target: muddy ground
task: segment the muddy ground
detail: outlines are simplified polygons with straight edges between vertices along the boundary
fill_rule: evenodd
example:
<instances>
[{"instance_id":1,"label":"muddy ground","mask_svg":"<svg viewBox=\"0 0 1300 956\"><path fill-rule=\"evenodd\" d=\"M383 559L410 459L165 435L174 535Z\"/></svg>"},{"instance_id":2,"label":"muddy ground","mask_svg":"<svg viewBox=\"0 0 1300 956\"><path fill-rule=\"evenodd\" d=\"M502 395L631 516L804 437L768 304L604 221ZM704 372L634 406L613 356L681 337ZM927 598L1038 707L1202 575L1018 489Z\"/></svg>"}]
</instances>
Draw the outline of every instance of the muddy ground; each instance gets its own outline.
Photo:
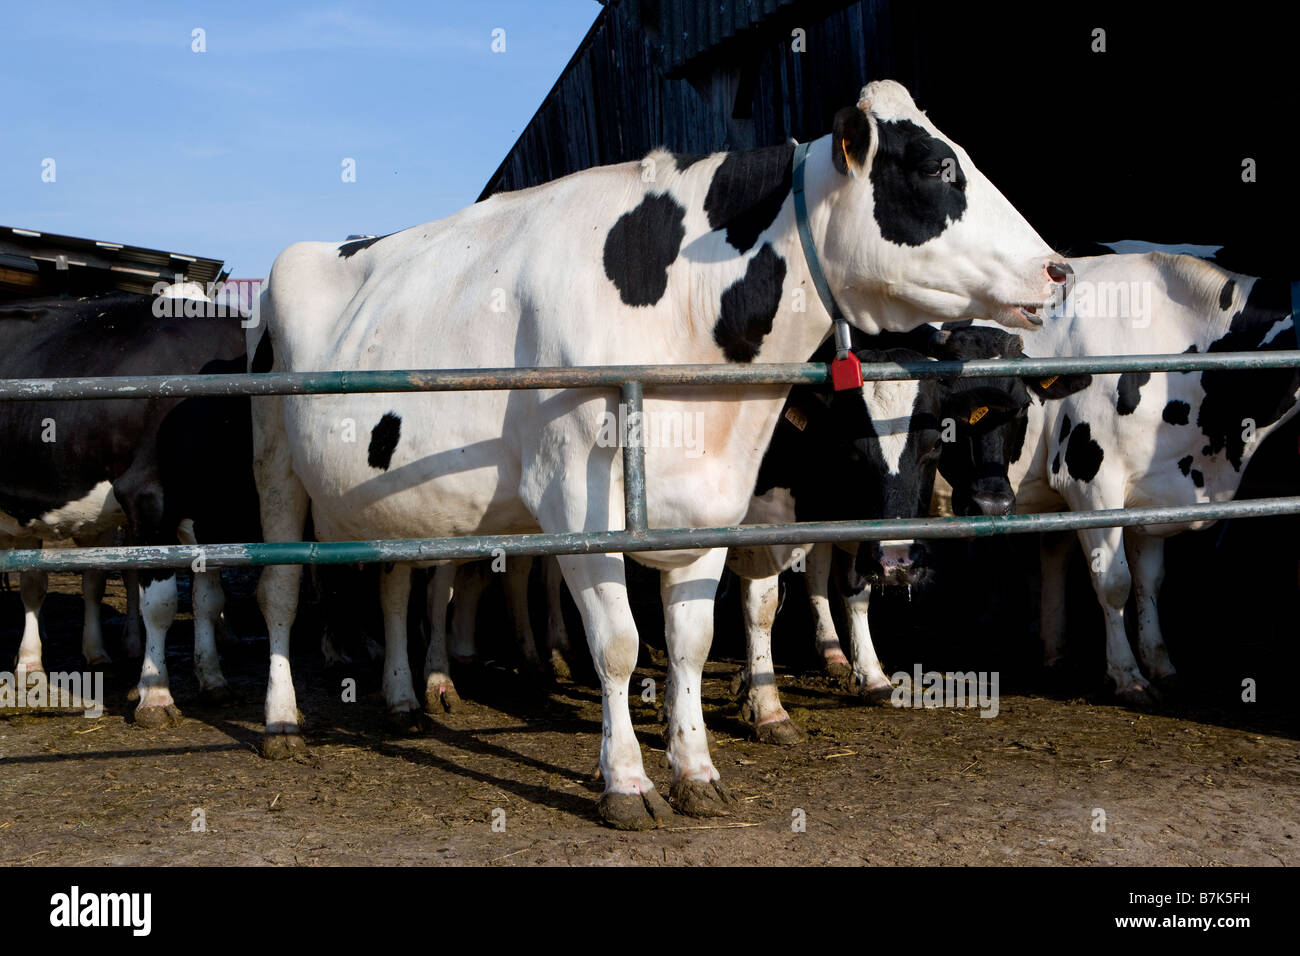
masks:
<instances>
[{"instance_id":1,"label":"muddy ground","mask_svg":"<svg viewBox=\"0 0 1300 956\"><path fill-rule=\"evenodd\" d=\"M970 710L914 710L858 706L815 668L807 653L778 655L783 701L808 736L803 745L783 750L750 741L728 691L740 645L721 632L703 687L716 764L738 802L728 819L679 819L667 830L621 834L599 826L593 809L601 786L592 779L600 735L599 695L579 679L539 694L503 662L458 677L467 708L439 720L425 736L395 736L386 731L374 668L358 665L359 701L343 703L340 671L326 672L314 640L297 640L294 666L317 765L265 761L257 753L267 650L248 575L234 579L228 615L235 633L252 634L222 648L226 671L241 699L229 708L203 709L190 670L188 613L174 627L168 658L176 698L187 717L174 729L146 730L130 724L126 693L137 675L128 664L108 671L107 712L97 720L66 714L0 713L0 864L624 864L1300 864L1300 753L1292 701L1240 703L1235 673L1216 683L1190 665L1194 691L1161 713L1140 713L1115 705L1091 681L1048 697L1007 669L998 717L986 721ZM54 574L46 607L47 669L77 668L81 606L76 577ZM633 713L652 779L666 791L659 710L635 697ZM981 667L946 644L927 647L930 659L913 654L917 633L878 642L888 669L914 660ZM22 616L16 589L0 593L0 654L12 661ZM111 651L122 626L122 582L111 577L105 615ZM665 676L647 649L633 684ZM720 615L734 611L733 596L720 600ZM806 831L791 828L801 810Z\"/></svg>"}]
</instances>

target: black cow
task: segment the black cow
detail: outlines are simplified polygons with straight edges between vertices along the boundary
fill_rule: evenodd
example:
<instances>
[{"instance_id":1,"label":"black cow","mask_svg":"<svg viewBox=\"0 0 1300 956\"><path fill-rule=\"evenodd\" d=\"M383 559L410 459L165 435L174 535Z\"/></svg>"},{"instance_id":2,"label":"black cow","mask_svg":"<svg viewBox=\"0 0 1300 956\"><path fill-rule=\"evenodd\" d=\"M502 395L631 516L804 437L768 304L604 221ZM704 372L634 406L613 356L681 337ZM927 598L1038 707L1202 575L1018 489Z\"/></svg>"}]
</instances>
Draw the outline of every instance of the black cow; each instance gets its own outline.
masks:
<instances>
[{"instance_id":1,"label":"black cow","mask_svg":"<svg viewBox=\"0 0 1300 956\"><path fill-rule=\"evenodd\" d=\"M251 413L247 397L0 402L0 533L11 547L39 541L96 540L123 525L129 543L143 545L258 540L257 500L252 478ZM242 372L246 368L243 331L239 315L181 317L181 300L118 292L82 299L52 298L0 305L0 379ZM177 583L174 571L140 571L140 592L146 637L136 718L143 725L164 725L180 717L169 689L164 652L165 637L177 609ZM214 633L224 602L218 572L196 570L193 593L195 616L195 668L203 697L218 701L230 696L215 648ZM20 647L18 670L40 670L39 636Z\"/></svg>"}]
</instances>

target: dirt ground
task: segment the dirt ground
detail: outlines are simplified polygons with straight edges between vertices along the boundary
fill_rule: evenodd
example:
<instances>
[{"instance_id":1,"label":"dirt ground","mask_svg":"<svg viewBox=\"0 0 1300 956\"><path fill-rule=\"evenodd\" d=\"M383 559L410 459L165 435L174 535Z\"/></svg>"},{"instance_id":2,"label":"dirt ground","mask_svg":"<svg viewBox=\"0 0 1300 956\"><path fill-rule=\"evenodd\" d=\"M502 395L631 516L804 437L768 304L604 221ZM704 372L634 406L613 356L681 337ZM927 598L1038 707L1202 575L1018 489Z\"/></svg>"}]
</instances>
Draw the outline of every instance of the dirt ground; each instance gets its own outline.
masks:
<instances>
[{"instance_id":1,"label":"dirt ground","mask_svg":"<svg viewBox=\"0 0 1300 956\"><path fill-rule=\"evenodd\" d=\"M174 628L167 659L184 721L172 730L146 730L130 724L126 692L136 677L128 664L109 670L105 715L9 713L0 716L0 863L7 864L736 864L1299 864L1300 753L1290 710L1248 712L1220 703L1157 714L1131 712L1096 695L1070 698L1003 692L998 717L982 720L974 710L860 707L815 670L781 668L781 695L808 738L801 746L782 750L750 741L729 694L735 662L710 662L703 687L715 763L738 802L729 818L685 819L653 833L619 833L600 826L595 815L600 709L598 692L576 681L540 694L504 665L488 665L459 679L468 705L419 737L389 734L373 669L359 667L360 699L343 703L340 671L326 673L311 641L298 641L294 665L316 765L270 762L256 755L265 682L266 639L248 638L223 647L224 666L241 700L227 709L202 709L190 670L188 614ZM46 608L48 669L76 668L81 608L76 577L55 574ZM667 791L659 710L635 697L633 713L652 779ZM0 593L0 653L12 655L21 613L16 590ZM228 615L236 632L257 633L250 587L232 597ZM114 648L124 606L121 581L111 578L105 627ZM633 684L648 676L663 686L664 671L645 654Z\"/></svg>"}]
</instances>

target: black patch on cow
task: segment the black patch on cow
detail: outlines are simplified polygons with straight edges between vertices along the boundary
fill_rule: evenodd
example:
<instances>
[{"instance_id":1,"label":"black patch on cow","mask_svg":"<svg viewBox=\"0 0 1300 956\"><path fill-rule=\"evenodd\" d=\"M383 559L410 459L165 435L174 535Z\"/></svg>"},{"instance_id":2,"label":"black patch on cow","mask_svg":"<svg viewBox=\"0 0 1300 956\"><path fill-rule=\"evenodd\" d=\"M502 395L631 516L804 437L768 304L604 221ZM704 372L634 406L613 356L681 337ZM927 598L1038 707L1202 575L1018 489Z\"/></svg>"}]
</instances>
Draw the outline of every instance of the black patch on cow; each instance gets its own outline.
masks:
<instances>
[{"instance_id":1,"label":"black patch on cow","mask_svg":"<svg viewBox=\"0 0 1300 956\"><path fill-rule=\"evenodd\" d=\"M1300 386L1300 370L1293 368L1257 370L1246 376L1228 370L1206 370L1201 373L1201 382L1205 395L1198 414L1197 425L1209 441L1210 455L1223 450L1236 471L1240 472L1245 448L1246 419L1250 419L1258 430L1275 422L1296 403L1296 393ZM1287 282L1258 279L1252 287L1246 303L1232 317L1228 331L1208 347L1207 352L1289 350L1298 347L1294 321L1265 344L1265 337L1279 321L1290 315L1290 288Z\"/></svg>"},{"instance_id":2,"label":"black patch on cow","mask_svg":"<svg viewBox=\"0 0 1300 956\"><path fill-rule=\"evenodd\" d=\"M389 412L382 416L372 430L368 451L368 464L374 468L387 471L400 436L401 419L395 412Z\"/></svg>"},{"instance_id":3,"label":"black patch on cow","mask_svg":"<svg viewBox=\"0 0 1300 956\"><path fill-rule=\"evenodd\" d=\"M1061 427L1058 439L1058 443L1064 443L1069 436L1072 426L1071 420L1068 415L1063 415Z\"/></svg>"},{"instance_id":4,"label":"black patch on cow","mask_svg":"<svg viewBox=\"0 0 1300 956\"><path fill-rule=\"evenodd\" d=\"M1191 469L1190 476L1193 483L1197 488L1202 488L1204 485L1204 477L1201 471L1195 469Z\"/></svg>"},{"instance_id":5,"label":"black patch on cow","mask_svg":"<svg viewBox=\"0 0 1300 956\"><path fill-rule=\"evenodd\" d=\"M636 208L620 216L607 235L603 255L605 273L619 290L621 301L630 306L648 306L657 303L666 292L669 267L677 258L685 232L683 207L667 194L648 195Z\"/></svg>"},{"instance_id":6,"label":"black patch on cow","mask_svg":"<svg viewBox=\"0 0 1300 956\"><path fill-rule=\"evenodd\" d=\"M274 359L273 348L270 332L268 328L263 334L257 346L250 369L251 372L260 373L271 371Z\"/></svg>"},{"instance_id":7,"label":"black patch on cow","mask_svg":"<svg viewBox=\"0 0 1300 956\"><path fill-rule=\"evenodd\" d=\"M707 154L697 154L675 153L671 153L678 170L683 172L702 159L706 158Z\"/></svg>"},{"instance_id":8,"label":"black patch on cow","mask_svg":"<svg viewBox=\"0 0 1300 956\"><path fill-rule=\"evenodd\" d=\"M1120 415L1131 415L1140 402L1141 398L1140 388L1150 380L1151 373L1147 371L1140 371L1136 372L1125 372L1120 375L1118 389L1117 410Z\"/></svg>"},{"instance_id":9,"label":"black patch on cow","mask_svg":"<svg viewBox=\"0 0 1300 956\"><path fill-rule=\"evenodd\" d=\"M1188 475L1190 470L1191 465L1194 459L1192 455L1188 455L1178 460L1177 465L1181 472L1184 476Z\"/></svg>"},{"instance_id":10,"label":"black patch on cow","mask_svg":"<svg viewBox=\"0 0 1300 956\"><path fill-rule=\"evenodd\" d=\"M338 255L341 258L349 258L358 252L371 246L381 240L389 236L385 235L363 239L347 241L339 246Z\"/></svg>"},{"instance_id":11,"label":"black patch on cow","mask_svg":"<svg viewBox=\"0 0 1300 956\"><path fill-rule=\"evenodd\" d=\"M1220 293L1219 300L1219 308L1224 311L1228 310L1232 304L1235 287L1235 279L1229 278L1225 283Z\"/></svg>"},{"instance_id":12,"label":"black patch on cow","mask_svg":"<svg viewBox=\"0 0 1300 956\"><path fill-rule=\"evenodd\" d=\"M773 223L792 187L792 172L793 146L783 145L728 153L714 174L704 201L704 207L711 228L715 230L725 229L727 241L740 252L745 252L754 246L761 234Z\"/></svg>"},{"instance_id":13,"label":"black patch on cow","mask_svg":"<svg viewBox=\"0 0 1300 956\"><path fill-rule=\"evenodd\" d=\"M1189 420L1190 405L1186 402L1177 399L1168 401L1162 413L1164 421L1173 425L1187 425Z\"/></svg>"},{"instance_id":14,"label":"black patch on cow","mask_svg":"<svg viewBox=\"0 0 1300 956\"><path fill-rule=\"evenodd\" d=\"M1053 474L1059 473L1061 458L1059 449L1052 461L1051 469Z\"/></svg>"},{"instance_id":15,"label":"black patch on cow","mask_svg":"<svg viewBox=\"0 0 1300 956\"><path fill-rule=\"evenodd\" d=\"M727 288L722 294L720 316L714 330L714 340L722 349L727 359L736 362L750 362L758 355L763 339L771 330L773 320L779 306L787 264L773 249L770 243L765 243L749 262L745 275Z\"/></svg>"},{"instance_id":16,"label":"black patch on cow","mask_svg":"<svg viewBox=\"0 0 1300 956\"><path fill-rule=\"evenodd\" d=\"M898 120L877 123L879 144L869 175L873 187L874 215L884 238L899 245L918 246L939 236L951 222L959 221L966 209L966 177L951 146L910 121Z\"/></svg>"},{"instance_id":17,"label":"black patch on cow","mask_svg":"<svg viewBox=\"0 0 1300 956\"><path fill-rule=\"evenodd\" d=\"M1104 457L1103 449L1091 438L1089 423L1081 422L1074 428L1065 452L1065 463L1072 478L1082 482L1090 481L1096 476Z\"/></svg>"}]
</instances>

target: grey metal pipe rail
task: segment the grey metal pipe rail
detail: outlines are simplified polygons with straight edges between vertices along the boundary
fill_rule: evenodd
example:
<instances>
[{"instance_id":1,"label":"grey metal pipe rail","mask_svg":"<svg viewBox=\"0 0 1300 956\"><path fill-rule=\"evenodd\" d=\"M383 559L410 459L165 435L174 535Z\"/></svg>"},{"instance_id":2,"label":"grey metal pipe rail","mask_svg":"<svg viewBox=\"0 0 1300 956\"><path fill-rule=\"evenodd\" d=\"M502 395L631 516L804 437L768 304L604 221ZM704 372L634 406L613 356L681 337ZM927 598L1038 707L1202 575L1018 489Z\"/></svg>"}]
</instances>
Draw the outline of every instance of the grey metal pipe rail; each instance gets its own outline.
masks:
<instances>
[{"instance_id":1,"label":"grey metal pipe rail","mask_svg":"<svg viewBox=\"0 0 1300 956\"><path fill-rule=\"evenodd\" d=\"M759 363L742 365L663 365L417 370L342 371L0 380L0 401L106 399L240 395L252 396L508 389L619 388L631 380L646 386L768 385L820 384L826 382L829 368L825 363ZM1257 352L1192 353L1173 355L1099 356L862 364L864 380L899 380L1146 371L1258 370L1300 366L1300 349Z\"/></svg>"},{"instance_id":2,"label":"grey metal pipe rail","mask_svg":"<svg viewBox=\"0 0 1300 956\"><path fill-rule=\"evenodd\" d=\"M104 547L0 552L0 572L33 569L59 571L182 568L201 560L210 567L237 567L288 564L343 564L385 562L425 562L491 557L496 553L519 557L557 554L635 553L649 551L761 545L900 539L948 539L1013 534L1300 514L1300 496L1181 506L1158 506L1100 511L952 518L931 518L817 522L713 528L520 534L431 539L401 539L347 542L283 542L277 543Z\"/></svg>"}]
</instances>

